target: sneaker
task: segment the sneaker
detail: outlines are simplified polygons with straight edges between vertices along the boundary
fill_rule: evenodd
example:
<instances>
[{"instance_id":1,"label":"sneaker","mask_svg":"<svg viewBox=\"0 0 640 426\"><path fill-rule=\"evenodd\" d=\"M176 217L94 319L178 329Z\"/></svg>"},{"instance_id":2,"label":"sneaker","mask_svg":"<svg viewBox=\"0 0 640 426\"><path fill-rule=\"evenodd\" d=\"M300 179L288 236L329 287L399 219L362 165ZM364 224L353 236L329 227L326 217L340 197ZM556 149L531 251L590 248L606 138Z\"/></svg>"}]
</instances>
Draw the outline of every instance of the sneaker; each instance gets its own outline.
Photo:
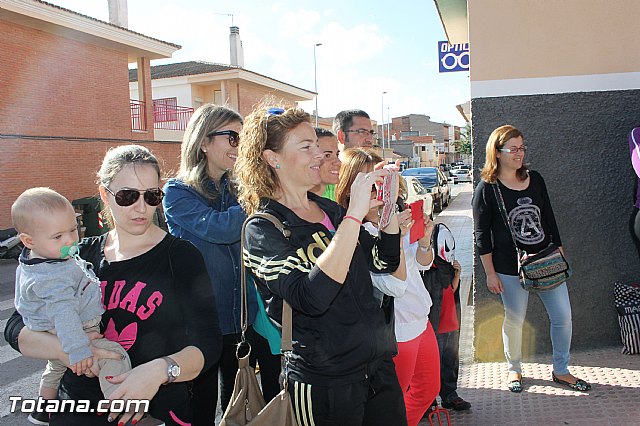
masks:
<instances>
[{"instance_id":1,"label":"sneaker","mask_svg":"<svg viewBox=\"0 0 640 426\"><path fill-rule=\"evenodd\" d=\"M28 417L28 421L33 424L38 425L49 425L49 413L45 412L44 412L33 411Z\"/></svg>"},{"instance_id":2,"label":"sneaker","mask_svg":"<svg viewBox=\"0 0 640 426\"><path fill-rule=\"evenodd\" d=\"M448 409L452 409L456 411L461 411L468 410L471 408L471 404L460 397L458 397L453 400L447 403L443 402L442 405L443 407Z\"/></svg>"}]
</instances>

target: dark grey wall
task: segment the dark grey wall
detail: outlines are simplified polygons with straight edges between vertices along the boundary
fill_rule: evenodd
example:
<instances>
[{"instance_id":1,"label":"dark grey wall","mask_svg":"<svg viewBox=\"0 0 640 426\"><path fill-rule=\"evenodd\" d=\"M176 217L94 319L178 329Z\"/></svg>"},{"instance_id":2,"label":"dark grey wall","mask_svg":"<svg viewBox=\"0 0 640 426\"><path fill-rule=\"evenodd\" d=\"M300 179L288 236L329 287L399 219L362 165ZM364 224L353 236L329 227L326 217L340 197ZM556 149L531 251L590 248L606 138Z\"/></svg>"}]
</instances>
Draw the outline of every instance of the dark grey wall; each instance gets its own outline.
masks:
<instances>
[{"instance_id":1,"label":"dark grey wall","mask_svg":"<svg viewBox=\"0 0 640 426\"><path fill-rule=\"evenodd\" d=\"M409 140L391 140L391 146L395 152L399 153L411 159L414 155L413 151L414 147L413 141Z\"/></svg>"},{"instance_id":2,"label":"dark grey wall","mask_svg":"<svg viewBox=\"0 0 640 426\"><path fill-rule=\"evenodd\" d=\"M528 149L525 161L545 178L567 256L574 270L574 275L568 283L573 315L573 348L590 348L620 344L619 329L613 303L612 287L616 280L640 280L640 262L629 232L629 221L633 206L635 175L631 166L627 138L632 128L640 125L640 90L615 91L472 99L473 127L473 161L476 183L484 161L486 141L493 129L504 124L514 125L523 132ZM501 339L502 307L500 300L486 289L486 277L476 252L475 263L475 340L477 358L483 360L503 360ZM523 353L550 352L549 323L543 306L538 297L531 295L526 321Z\"/></svg>"}]
</instances>

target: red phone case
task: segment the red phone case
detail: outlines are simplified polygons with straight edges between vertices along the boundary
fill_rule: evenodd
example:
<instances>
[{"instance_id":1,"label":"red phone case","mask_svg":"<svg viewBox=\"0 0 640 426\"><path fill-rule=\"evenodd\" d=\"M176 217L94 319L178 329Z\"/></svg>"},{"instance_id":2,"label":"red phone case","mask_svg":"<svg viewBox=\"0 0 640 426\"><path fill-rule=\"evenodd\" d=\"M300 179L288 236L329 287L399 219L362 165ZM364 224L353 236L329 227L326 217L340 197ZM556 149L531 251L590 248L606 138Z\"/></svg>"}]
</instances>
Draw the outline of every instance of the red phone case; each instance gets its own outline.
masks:
<instances>
[{"instance_id":1,"label":"red phone case","mask_svg":"<svg viewBox=\"0 0 640 426\"><path fill-rule=\"evenodd\" d=\"M410 233L410 242L411 244L417 241L424 236L424 225L423 200L419 200L410 204L412 219L414 220L414 224L411 228Z\"/></svg>"}]
</instances>

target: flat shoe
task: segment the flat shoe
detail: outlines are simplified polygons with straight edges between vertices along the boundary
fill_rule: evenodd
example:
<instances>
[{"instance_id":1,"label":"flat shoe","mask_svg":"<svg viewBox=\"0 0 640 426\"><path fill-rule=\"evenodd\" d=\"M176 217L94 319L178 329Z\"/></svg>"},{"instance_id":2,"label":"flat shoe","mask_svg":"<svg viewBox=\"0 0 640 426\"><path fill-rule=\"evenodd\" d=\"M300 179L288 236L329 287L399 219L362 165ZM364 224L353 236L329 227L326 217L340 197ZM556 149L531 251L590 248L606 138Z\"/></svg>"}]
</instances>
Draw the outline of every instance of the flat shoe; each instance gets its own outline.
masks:
<instances>
[{"instance_id":1,"label":"flat shoe","mask_svg":"<svg viewBox=\"0 0 640 426\"><path fill-rule=\"evenodd\" d=\"M510 381L507 385L508 389L512 392L516 393L520 393L523 391L522 378L518 379L517 379Z\"/></svg>"},{"instance_id":2,"label":"flat shoe","mask_svg":"<svg viewBox=\"0 0 640 426\"><path fill-rule=\"evenodd\" d=\"M447 409L452 409L456 411L461 411L468 410L471 408L471 404L460 397L457 397L457 398L447 403L443 402L442 406Z\"/></svg>"},{"instance_id":3,"label":"flat shoe","mask_svg":"<svg viewBox=\"0 0 640 426\"><path fill-rule=\"evenodd\" d=\"M577 378L575 383L571 383L560 379L552 372L552 377L553 381L557 383L568 387L574 390L585 392L591 390L591 385L583 380Z\"/></svg>"}]
</instances>

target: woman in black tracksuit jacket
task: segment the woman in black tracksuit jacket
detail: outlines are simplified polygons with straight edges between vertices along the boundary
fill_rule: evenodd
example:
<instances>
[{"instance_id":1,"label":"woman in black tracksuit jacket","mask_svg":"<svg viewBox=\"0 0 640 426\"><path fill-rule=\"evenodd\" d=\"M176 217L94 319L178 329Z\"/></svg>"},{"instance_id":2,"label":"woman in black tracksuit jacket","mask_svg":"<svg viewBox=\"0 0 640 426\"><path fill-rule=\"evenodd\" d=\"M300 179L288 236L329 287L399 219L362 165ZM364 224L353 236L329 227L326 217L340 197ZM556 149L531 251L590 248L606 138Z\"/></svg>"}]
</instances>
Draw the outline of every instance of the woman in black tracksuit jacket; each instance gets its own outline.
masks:
<instances>
[{"instance_id":1,"label":"woman in black tracksuit jacket","mask_svg":"<svg viewBox=\"0 0 640 426\"><path fill-rule=\"evenodd\" d=\"M393 327L385 318L384 312L375 301L369 272L392 273L400 263L399 230L395 215L379 237L373 237L360 226L362 219L371 207L381 203L370 199L372 185L390 171L385 170L359 175L351 188L351 202L346 212L335 203L309 192L320 180L319 167L322 157L308 114L297 108L285 109L260 107L246 118L235 168L240 190L239 198L249 215L258 211L270 213L278 218L291 233L287 238L268 220L261 218L250 219L245 232L245 264L254 278L269 317L281 324L282 300L289 302L293 311L293 350L288 379L298 423L302 425L406 425L405 409L392 358L396 351Z\"/></svg>"}]
</instances>

